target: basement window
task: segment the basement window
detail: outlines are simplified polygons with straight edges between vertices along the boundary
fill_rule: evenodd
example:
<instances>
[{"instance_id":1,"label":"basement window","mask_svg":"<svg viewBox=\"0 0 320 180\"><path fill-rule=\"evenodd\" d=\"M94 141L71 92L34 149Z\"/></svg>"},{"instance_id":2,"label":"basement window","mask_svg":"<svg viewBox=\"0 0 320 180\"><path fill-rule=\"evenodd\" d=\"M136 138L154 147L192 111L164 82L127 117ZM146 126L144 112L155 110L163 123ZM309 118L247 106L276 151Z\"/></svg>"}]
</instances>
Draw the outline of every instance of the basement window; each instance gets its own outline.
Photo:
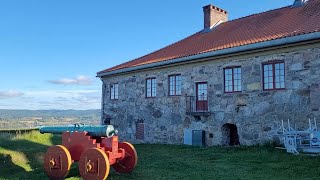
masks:
<instances>
[{"instance_id":1,"label":"basement window","mask_svg":"<svg viewBox=\"0 0 320 180\"><path fill-rule=\"evenodd\" d=\"M119 91L118 93L119 89L119 84L112 84L110 87L110 99L113 100L118 100L119 98Z\"/></svg>"},{"instance_id":2,"label":"basement window","mask_svg":"<svg viewBox=\"0 0 320 180\"><path fill-rule=\"evenodd\" d=\"M240 92L242 91L241 80L241 67L228 67L224 69L224 89L225 93Z\"/></svg>"},{"instance_id":3,"label":"basement window","mask_svg":"<svg viewBox=\"0 0 320 180\"><path fill-rule=\"evenodd\" d=\"M146 97L148 98L152 97L156 97L156 78L148 78L146 81Z\"/></svg>"},{"instance_id":4,"label":"basement window","mask_svg":"<svg viewBox=\"0 0 320 180\"><path fill-rule=\"evenodd\" d=\"M181 82L181 75L179 74L177 75L170 75L169 78L169 96L180 96L181 94L182 85Z\"/></svg>"},{"instance_id":5,"label":"basement window","mask_svg":"<svg viewBox=\"0 0 320 180\"><path fill-rule=\"evenodd\" d=\"M279 61L275 62L270 62L263 64L263 89L266 90L278 90L285 89L285 69L284 62L280 62Z\"/></svg>"}]
</instances>

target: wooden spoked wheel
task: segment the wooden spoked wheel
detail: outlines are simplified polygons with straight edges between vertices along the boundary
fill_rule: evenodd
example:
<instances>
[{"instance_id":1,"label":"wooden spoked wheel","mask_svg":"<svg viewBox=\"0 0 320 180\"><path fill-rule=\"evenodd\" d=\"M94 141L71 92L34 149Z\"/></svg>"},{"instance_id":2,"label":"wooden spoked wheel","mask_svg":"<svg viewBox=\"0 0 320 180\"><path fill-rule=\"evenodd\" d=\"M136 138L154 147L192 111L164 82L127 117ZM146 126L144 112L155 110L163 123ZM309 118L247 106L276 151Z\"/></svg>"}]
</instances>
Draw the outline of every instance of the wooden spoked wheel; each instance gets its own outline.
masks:
<instances>
[{"instance_id":1,"label":"wooden spoked wheel","mask_svg":"<svg viewBox=\"0 0 320 180\"><path fill-rule=\"evenodd\" d=\"M79 170L81 177L85 180L103 180L107 178L110 170L110 167L109 160L107 156L103 150L96 148L92 148L87 150L81 155L79 163Z\"/></svg>"},{"instance_id":2,"label":"wooden spoked wheel","mask_svg":"<svg viewBox=\"0 0 320 180\"><path fill-rule=\"evenodd\" d=\"M136 165L137 165L138 159L137 153L133 145L127 142L122 142L121 144L120 142L118 147L121 148L125 150L125 157L116 161L118 162L111 166L115 169L116 172L121 173L128 173L132 172Z\"/></svg>"},{"instance_id":3,"label":"wooden spoked wheel","mask_svg":"<svg viewBox=\"0 0 320 180\"><path fill-rule=\"evenodd\" d=\"M68 150L68 149L61 145L56 145L58 146L53 146L48 149L45 155L44 160L44 168L46 173L49 178L53 180L57 180L64 179L69 173L72 162L71 156Z\"/></svg>"}]
</instances>

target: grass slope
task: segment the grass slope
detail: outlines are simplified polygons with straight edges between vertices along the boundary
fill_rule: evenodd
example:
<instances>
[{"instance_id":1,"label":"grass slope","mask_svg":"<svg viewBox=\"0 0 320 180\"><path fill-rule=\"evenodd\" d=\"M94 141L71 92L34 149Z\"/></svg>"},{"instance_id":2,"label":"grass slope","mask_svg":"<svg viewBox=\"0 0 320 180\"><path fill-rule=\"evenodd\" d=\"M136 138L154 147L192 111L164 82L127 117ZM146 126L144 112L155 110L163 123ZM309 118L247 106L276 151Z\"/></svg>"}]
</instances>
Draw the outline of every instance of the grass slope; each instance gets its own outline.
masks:
<instances>
[{"instance_id":1,"label":"grass slope","mask_svg":"<svg viewBox=\"0 0 320 180\"><path fill-rule=\"evenodd\" d=\"M138 152L139 158L138 166L132 174L122 175L111 171L108 179L120 180L123 179L199 179L319 179L320 175L320 157L312 157L302 155L298 156L287 154L283 151L277 150L271 147L245 147L231 148L221 147L201 148L173 145L135 145ZM60 144L60 137L51 135L41 135L35 131L21 135L15 136L7 134L0 134L0 179L47 179L42 168L43 156L47 148L54 144ZM77 167L75 163L67 179L81 179L78 175Z\"/></svg>"}]
</instances>

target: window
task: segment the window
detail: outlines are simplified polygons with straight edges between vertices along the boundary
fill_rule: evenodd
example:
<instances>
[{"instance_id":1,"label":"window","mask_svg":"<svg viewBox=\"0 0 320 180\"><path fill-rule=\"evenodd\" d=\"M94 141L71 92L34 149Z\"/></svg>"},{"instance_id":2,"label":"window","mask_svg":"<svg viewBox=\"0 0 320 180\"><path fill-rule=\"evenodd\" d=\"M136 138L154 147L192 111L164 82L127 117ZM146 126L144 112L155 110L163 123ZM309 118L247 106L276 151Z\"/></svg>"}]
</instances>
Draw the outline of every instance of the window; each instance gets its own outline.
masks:
<instances>
[{"instance_id":1,"label":"window","mask_svg":"<svg viewBox=\"0 0 320 180\"><path fill-rule=\"evenodd\" d=\"M169 96L176 96L181 95L181 75L173 75L169 76Z\"/></svg>"},{"instance_id":2,"label":"window","mask_svg":"<svg viewBox=\"0 0 320 180\"><path fill-rule=\"evenodd\" d=\"M273 62L269 63L263 64L263 89L266 90L271 90L284 89L285 87L285 71L284 62Z\"/></svg>"},{"instance_id":3,"label":"window","mask_svg":"<svg viewBox=\"0 0 320 180\"><path fill-rule=\"evenodd\" d=\"M111 100L117 100L119 97L118 91L119 89L119 84L112 84L110 88L110 96Z\"/></svg>"},{"instance_id":4,"label":"window","mask_svg":"<svg viewBox=\"0 0 320 180\"><path fill-rule=\"evenodd\" d=\"M156 97L156 78L148 78L146 81L146 97Z\"/></svg>"},{"instance_id":5,"label":"window","mask_svg":"<svg viewBox=\"0 0 320 180\"><path fill-rule=\"evenodd\" d=\"M224 89L226 93L236 92L240 92L242 91L241 80L241 67L229 67L224 69Z\"/></svg>"}]
</instances>

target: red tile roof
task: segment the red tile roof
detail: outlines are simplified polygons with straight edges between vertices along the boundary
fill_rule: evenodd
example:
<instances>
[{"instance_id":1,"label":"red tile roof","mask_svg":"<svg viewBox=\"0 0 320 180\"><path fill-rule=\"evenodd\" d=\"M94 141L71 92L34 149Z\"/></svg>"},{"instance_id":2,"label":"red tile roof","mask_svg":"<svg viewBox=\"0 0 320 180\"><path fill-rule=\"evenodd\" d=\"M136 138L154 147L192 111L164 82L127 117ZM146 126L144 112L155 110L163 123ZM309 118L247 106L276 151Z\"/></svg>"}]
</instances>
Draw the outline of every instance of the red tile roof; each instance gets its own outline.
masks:
<instances>
[{"instance_id":1,"label":"red tile roof","mask_svg":"<svg viewBox=\"0 0 320 180\"><path fill-rule=\"evenodd\" d=\"M116 66L97 73L99 74L116 70L149 64L157 62L170 60L178 58L190 56L207 52L225 49L240 46L267 41L294 36L316 32L320 32L320 0L309 0L308 3L303 6L295 7L290 6L261 13L226 22L221 24L209 32L203 32L201 31L182 40L159 50L128 62Z\"/></svg>"}]
</instances>

